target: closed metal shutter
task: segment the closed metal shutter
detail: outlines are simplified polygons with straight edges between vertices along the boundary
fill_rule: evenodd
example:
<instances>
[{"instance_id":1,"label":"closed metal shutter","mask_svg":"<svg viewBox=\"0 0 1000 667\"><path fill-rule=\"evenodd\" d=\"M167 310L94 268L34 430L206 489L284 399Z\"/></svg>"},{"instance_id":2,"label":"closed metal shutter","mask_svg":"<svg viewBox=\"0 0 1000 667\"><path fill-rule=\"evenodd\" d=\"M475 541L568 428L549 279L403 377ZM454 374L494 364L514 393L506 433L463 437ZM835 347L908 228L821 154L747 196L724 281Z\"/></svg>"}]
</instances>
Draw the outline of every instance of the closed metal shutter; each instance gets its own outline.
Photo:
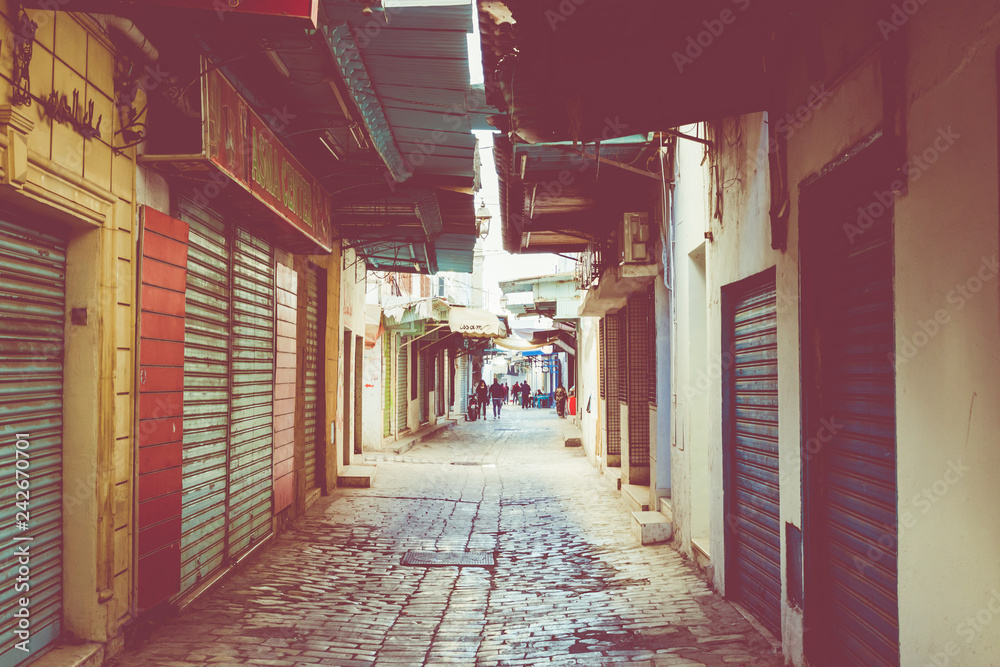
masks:
<instances>
[{"instance_id":1,"label":"closed metal shutter","mask_svg":"<svg viewBox=\"0 0 1000 667\"><path fill-rule=\"evenodd\" d=\"M229 436L230 350L230 251L223 222L191 206L186 206L183 217L189 224L189 240L185 324L184 409L182 487L181 592L188 591L222 567L225 559L227 478L227 444Z\"/></svg>"},{"instance_id":2,"label":"closed metal shutter","mask_svg":"<svg viewBox=\"0 0 1000 667\"><path fill-rule=\"evenodd\" d=\"M825 278L817 281L819 299L815 304L820 329L821 397L814 419L815 437L828 436L815 455L808 459L812 477L819 487L810 501L815 506L812 547L807 555L817 570L818 613L824 618L822 659L815 662L833 665L896 665L900 664L897 586L897 514L895 409L893 295L892 216L887 215L849 244L838 223L830 234L837 240L823 245L828 264Z\"/></svg>"},{"instance_id":3,"label":"closed metal shutter","mask_svg":"<svg viewBox=\"0 0 1000 667\"><path fill-rule=\"evenodd\" d=\"M10 519L4 521L0 537L9 548L2 574L0 601L0 665L15 665L33 657L60 634L62 602L62 444L63 426L62 415L66 240L59 235L0 221L0 436L9 457L1 497ZM15 636L17 599L29 593L15 591L19 564L13 554L18 545L14 540L23 537L34 538L21 544L28 546L31 560L30 599L31 653L16 649L15 644L22 640ZM18 529L14 519L26 521L27 530ZM26 489L16 488L20 481L26 480ZM15 517L15 511L29 515Z\"/></svg>"},{"instance_id":4,"label":"closed metal shutter","mask_svg":"<svg viewBox=\"0 0 1000 667\"><path fill-rule=\"evenodd\" d=\"M435 368L437 416L442 416L445 414L446 380L444 371L445 365L445 353L440 351L435 354L434 361Z\"/></svg>"},{"instance_id":5,"label":"closed metal shutter","mask_svg":"<svg viewBox=\"0 0 1000 667\"><path fill-rule=\"evenodd\" d=\"M657 402L657 382L658 378L657 367L657 340L656 317L655 284L649 286L646 298L647 302L645 310L646 318L647 333L649 344L649 367L651 375L648 385L649 393L648 401L651 406L656 406Z\"/></svg>"},{"instance_id":6,"label":"closed metal shutter","mask_svg":"<svg viewBox=\"0 0 1000 667\"><path fill-rule=\"evenodd\" d=\"M419 404L420 422L423 423L429 422L427 369L428 359L426 353L417 353L416 362L418 365L418 388L417 386Z\"/></svg>"},{"instance_id":7,"label":"closed metal shutter","mask_svg":"<svg viewBox=\"0 0 1000 667\"><path fill-rule=\"evenodd\" d=\"M381 339L383 348L383 371L382 375L383 391L383 436L387 437L391 435L392 417L392 342L394 337L390 335L383 335Z\"/></svg>"},{"instance_id":8,"label":"closed metal shutter","mask_svg":"<svg viewBox=\"0 0 1000 667\"><path fill-rule=\"evenodd\" d=\"M777 350L777 321L775 284L772 278L733 295L733 300L727 311L727 339L736 356L724 390L724 406L727 462L726 521L727 593L745 606L777 637L781 637L781 605Z\"/></svg>"},{"instance_id":9,"label":"closed metal shutter","mask_svg":"<svg viewBox=\"0 0 1000 667\"><path fill-rule=\"evenodd\" d=\"M310 266L306 271L305 345L303 351L304 385L299 389L303 392L304 406L304 471L305 489L309 491L317 488L317 452L320 445L319 438L323 433L320 425L320 363L319 293L316 269Z\"/></svg>"},{"instance_id":10,"label":"closed metal shutter","mask_svg":"<svg viewBox=\"0 0 1000 667\"><path fill-rule=\"evenodd\" d=\"M649 306L646 302L647 294L643 293L629 298L624 318L627 325L626 356L624 365L627 369L626 397L630 408L628 413L629 431L628 445L629 466L645 467L649 465L650 421L648 402L651 371L651 343L648 333L648 316Z\"/></svg>"},{"instance_id":11,"label":"closed metal shutter","mask_svg":"<svg viewBox=\"0 0 1000 667\"><path fill-rule=\"evenodd\" d=\"M233 560L271 533L273 426L273 402L275 339L274 257L271 244L242 229L236 229L233 258L232 341L232 384L229 468L229 519L228 554Z\"/></svg>"},{"instance_id":12,"label":"closed metal shutter","mask_svg":"<svg viewBox=\"0 0 1000 667\"><path fill-rule=\"evenodd\" d=\"M459 357L459 378L457 391L459 391L458 402L460 413L467 414L468 408L468 401L470 392L469 383L469 363L467 354Z\"/></svg>"},{"instance_id":13,"label":"closed metal shutter","mask_svg":"<svg viewBox=\"0 0 1000 667\"><path fill-rule=\"evenodd\" d=\"M407 399L408 379L408 367L407 363L409 346L405 344L405 337L400 336L397 340L398 351L397 354L397 390L396 401L397 433L400 433L407 428L407 413L408 403Z\"/></svg>"},{"instance_id":14,"label":"closed metal shutter","mask_svg":"<svg viewBox=\"0 0 1000 667\"><path fill-rule=\"evenodd\" d=\"M601 317L599 324L599 338L598 343L599 365L599 393L601 398L606 398L607 392L607 374L606 370L608 357L607 350L607 324L606 326L607 317Z\"/></svg>"},{"instance_id":15,"label":"closed metal shutter","mask_svg":"<svg viewBox=\"0 0 1000 667\"><path fill-rule=\"evenodd\" d=\"M620 380L621 374L619 370L620 357L619 350L619 318L617 314L605 316L606 350L606 386L607 434L608 438L607 449L607 455L617 456L621 454L621 441Z\"/></svg>"}]
</instances>

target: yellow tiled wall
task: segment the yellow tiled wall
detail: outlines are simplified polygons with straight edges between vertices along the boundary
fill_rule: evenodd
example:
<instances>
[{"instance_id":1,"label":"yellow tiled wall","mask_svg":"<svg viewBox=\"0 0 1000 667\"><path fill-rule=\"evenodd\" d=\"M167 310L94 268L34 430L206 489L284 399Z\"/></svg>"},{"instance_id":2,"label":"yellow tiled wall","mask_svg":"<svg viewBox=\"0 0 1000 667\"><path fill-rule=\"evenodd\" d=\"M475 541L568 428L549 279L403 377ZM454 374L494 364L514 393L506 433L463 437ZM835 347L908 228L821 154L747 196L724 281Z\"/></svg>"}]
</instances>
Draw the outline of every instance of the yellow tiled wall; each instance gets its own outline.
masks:
<instances>
[{"instance_id":1,"label":"yellow tiled wall","mask_svg":"<svg viewBox=\"0 0 1000 667\"><path fill-rule=\"evenodd\" d=\"M114 443L105 444L114 471L113 520L114 529L113 566L113 598L108 604L108 632L113 635L130 614L132 542L131 525L133 461L133 358L136 237L134 233L135 149L130 148L117 155L113 148L125 142L115 134L120 127L114 104L114 78L115 56L112 45L88 17L67 12L28 10L28 14L38 25L30 67L30 89L35 99L29 107L17 107L36 124L28 138L29 151L80 177L101 190L111 192L116 198L103 238L114 243L117 266L114 278L117 297L113 331L115 354L114 385ZM51 122L38 100L46 98L54 89L72 102L73 91L78 89L81 103L95 102L95 117L102 116L100 139L86 139L70 126ZM11 103L14 35L17 30L16 6L7 0L0 0L0 16L4 37L0 45L0 104ZM135 107L142 108L143 97L141 93Z\"/></svg>"}]
</instances>

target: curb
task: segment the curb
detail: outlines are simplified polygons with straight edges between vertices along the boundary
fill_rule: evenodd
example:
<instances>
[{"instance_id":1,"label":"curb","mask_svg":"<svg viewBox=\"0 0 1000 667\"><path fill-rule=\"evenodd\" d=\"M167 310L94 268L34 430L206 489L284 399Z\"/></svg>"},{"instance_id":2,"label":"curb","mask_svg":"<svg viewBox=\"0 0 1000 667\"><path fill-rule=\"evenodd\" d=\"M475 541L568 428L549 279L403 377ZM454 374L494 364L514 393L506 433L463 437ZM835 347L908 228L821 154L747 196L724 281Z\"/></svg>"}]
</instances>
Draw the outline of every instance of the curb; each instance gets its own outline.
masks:
<instances>
[{"instance_id":1,"label":"curb","mask_svg":"<svg viewBox=\"0 0 1000 667\"><path fill-rule=\"evenodd\" d=\"M417 444L442 432L453 427L458 423L457 420L447 419L441 423L434 426L435 427L421 434L413 436L408 442L396 448L391 448L387 451L395 455L400 455L411 449Z\"/></svg>"}]
</instances>

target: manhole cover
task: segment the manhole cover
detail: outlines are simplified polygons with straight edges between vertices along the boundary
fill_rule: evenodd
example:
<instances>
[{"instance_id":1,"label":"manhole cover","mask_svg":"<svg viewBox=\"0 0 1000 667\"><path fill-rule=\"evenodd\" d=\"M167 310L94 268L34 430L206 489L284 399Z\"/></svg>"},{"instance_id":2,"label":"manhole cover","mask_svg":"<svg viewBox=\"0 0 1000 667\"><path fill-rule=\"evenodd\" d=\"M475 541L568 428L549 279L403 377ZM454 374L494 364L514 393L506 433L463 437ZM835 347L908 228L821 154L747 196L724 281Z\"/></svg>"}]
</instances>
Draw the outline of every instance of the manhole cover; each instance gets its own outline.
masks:
<instances>
[{"instance_id":1,"label":"manhole cover","mask_svg":"<svg viewBox=\"0 0 1000 667\"><path fill-rule=\"evenodd\" d=\"M491 567L495 565L493 552L441 552L407 551L402 560L402 565L434 567L433 566L486 567Z\"/></svg>"}]
</instances>

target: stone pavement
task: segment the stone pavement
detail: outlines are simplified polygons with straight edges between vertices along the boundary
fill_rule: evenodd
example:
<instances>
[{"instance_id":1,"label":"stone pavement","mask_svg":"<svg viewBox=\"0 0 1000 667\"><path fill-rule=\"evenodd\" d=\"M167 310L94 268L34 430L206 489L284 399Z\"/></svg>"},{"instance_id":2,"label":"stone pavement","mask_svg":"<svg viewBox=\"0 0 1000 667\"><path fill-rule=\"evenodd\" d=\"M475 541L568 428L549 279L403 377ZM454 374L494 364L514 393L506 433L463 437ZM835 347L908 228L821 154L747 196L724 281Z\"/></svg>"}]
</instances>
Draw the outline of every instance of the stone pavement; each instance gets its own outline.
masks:
<instances>
[{"instance_id":1,"label":"stone pavement","mask_svg":"<svg viewBox=\"0 0 1000 667\"><path fill-rule=\"evenodd\" d=\"M306 517L218 589L154 631L144 643L117 658L119 667L154 665L388 666L447 665L782 665L782 659L734 608L709 589L690 564L668 545L638 546L629 532L628 511L579 450L564 448L560 436L562 422L546 411L505 407L502 419L462 423L402 455L367 455L380 463L373 488L340 490L317 503ZM402 566L400 560L407 550L440 551L486 550L496 552L495 568Z\"/></svg>"}]
</instances>

